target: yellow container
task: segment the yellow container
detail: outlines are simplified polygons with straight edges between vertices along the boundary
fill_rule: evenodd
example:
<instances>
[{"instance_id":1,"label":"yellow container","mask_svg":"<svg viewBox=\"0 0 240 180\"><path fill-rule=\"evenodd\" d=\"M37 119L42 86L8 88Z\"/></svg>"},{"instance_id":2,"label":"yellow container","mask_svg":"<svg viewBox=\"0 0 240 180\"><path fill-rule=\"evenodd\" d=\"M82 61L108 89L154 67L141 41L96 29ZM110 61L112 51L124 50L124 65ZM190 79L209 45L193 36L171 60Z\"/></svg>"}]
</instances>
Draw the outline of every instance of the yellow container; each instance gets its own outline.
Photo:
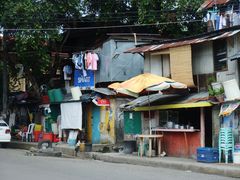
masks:
<instances>
[{"instance_id":1,"label":"yellow container","mask_svg":"<svg viewBox=\"0 0 240 180\"><path fill-rule=\"evenodd\" d=\"M85 143L80 143L79 148L80 152L85 152Z\"/></svg>"},{"instance_id":2,"label":"yellow container","mask_svg":"<svg viewBox=\"0 0 240 180\"><path fill-rule=\"evenodd\" d=\"M36 124L35 123L34 130L35 131L42 131L42 125Z\"/></svg>"}]
</instances>

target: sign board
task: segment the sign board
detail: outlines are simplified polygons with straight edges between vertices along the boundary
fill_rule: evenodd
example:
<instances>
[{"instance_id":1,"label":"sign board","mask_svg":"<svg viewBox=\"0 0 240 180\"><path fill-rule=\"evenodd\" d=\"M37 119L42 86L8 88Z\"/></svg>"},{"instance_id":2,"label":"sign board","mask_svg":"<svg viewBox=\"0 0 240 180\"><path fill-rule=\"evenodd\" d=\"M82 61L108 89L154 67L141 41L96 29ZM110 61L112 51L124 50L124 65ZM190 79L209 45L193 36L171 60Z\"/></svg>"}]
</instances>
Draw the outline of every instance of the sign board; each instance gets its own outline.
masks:
<instances>
[{"instance_id":1,"label":"sign board","mask_svg":"<svg viewBox=\"0 0 240 180\"><path fill-rule=\"evenodd\" d=\"M75 70L74 73L74 86L79 86L81 90L82 89L90 89L94 88L95 84L95 82L94 71L89 70L85 71L87 72L85 76L83 75L83 71L81 70Z\"/></svg>"},{"instance_id":2,"label":"sign board","mask_svg":"<svg viewBox=\"0 0 240 180\"><path fill-rule=\"evenodd\" d=\"M109 99L97 99L97 103L101 106L110 106L110 102Z\"/></svg>"}]
</instances>

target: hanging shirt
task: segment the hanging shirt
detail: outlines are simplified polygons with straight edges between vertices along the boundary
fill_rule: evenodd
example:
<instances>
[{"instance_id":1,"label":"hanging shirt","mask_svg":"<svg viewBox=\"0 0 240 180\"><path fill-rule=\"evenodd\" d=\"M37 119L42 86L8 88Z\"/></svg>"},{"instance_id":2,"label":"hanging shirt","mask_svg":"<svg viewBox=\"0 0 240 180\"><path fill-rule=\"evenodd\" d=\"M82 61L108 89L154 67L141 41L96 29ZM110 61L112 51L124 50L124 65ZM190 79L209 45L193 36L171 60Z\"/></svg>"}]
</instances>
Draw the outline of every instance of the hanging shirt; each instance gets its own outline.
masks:
<instances>
[{"instance_id":1,"label":"hanging shirt","mask_svg":"<svg viewBox=\"0 0 240 180\"><path fill-rule=\"evenodd\" d=\"M216 28L216 24L215 23L216 15L217 15L214 11L211 15L211 20L213 25L214 31Z\"/></svg>"},{"instance_id":2,"label":"hanging shirt","mask_svg":"<svg viewBox=\"0 0 240 180\"><path fill-rule=\"evenodd\" d=\"M222 16L222 27L225 28L227 27L227 21L225 16Z\"/></svg>"},{"instance_id":3,"label":"hanging shirt","mask_svg":"<svg viewBox=\"0 0 240 180\"><path fill-rule=\"evenodd\" d=\"M85 58L86 64L85 62L86 66L87 71L88 70L92 70L92 53L90 52L89 51L86 55L86 60Z\"/></svg>"},{"instance_id":4,"label":"hanging shirt","mask_svg":"<svg viewBox=\"0 0 240 180\"><path fill-rule=\"evenodd\" d=\"M71 66L67 65L66 66L65 65L63 69L64 75L64 80L71 80L72 69Z\"/></svg>"},{"instance_id":5,"label":"hanging shirt","mask_svg":"<svg viewBox=\"0 0 240 180\"><path fill-rule=\"evenodd\" d=\"M219 29L220 31L223 27L223 16L221 14L220 16Z\"/></svg>"},{"instance_id":6,"label":"hanging shirt","mask_svg":"<svg viewBox=\"0 0 240 180\"><path fill-rule=\"evenodd\" d=\"M92 56L92 70L97 70L97 63L99 60L99 58L97 54L95 53L93 53Z\"/></svg>"},{"instance_id":7,"label":"hanging shirt","mask_svg":"<svg viewBox=\"0 0 240 180\"><path fill-rule=\"evenodd\" d=\"M216 26L215 24L216 28L215 26L216 30L219 30L220 20L220 15L218 13L216 16Z\"/></svg>"},{"instance_id":8,"label":"hanging shirt","mask_svg":"<svg viewBox=\"0 0 240 180\"><path fill-rule=\"evenodd\" d=\"M84 76L84 78L87 74L85 69L84 68L84 54L80 53L81 54L73 54L72 59L72 60L75 65L75 69L77 69L81 70Z\"/></svg>"},{"instance_id":9,"label":"hanging shirt","mask_svg":"<svg viewBox=\"0 0 240 180\"><path fill-rule=\"evenodd\" d=\"M236 12L234 13L233 14L233 26L239 25L240 24L240 20L239 16Z\"/></svg>"}]
</instances>

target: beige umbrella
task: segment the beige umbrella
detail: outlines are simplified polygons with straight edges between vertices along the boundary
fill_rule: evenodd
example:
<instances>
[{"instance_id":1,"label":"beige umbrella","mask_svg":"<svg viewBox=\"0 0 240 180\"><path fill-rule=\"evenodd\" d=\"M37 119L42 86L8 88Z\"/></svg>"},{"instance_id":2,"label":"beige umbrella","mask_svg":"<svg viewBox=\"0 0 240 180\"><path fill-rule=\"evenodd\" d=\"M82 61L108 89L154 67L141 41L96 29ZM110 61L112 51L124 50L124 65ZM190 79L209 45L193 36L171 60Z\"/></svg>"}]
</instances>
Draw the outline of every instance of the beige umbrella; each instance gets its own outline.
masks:
<instances>
[{"instance_id":1,"label":"beige umbrella","mask_svg":"<svg viewBox=\"0 0 240 180\"><path fill-rule=\"evenodd\" d=\"M163 77L148 73L144 73L146 74L141 74L132 78L121 83L114 83L109 85L108 87L113 89L118 92L123 93L124 93L124 91L129 95L130 93L134 93L134 97L145 89L152 86L160 84L164 82L175 82L174 80L164 77Z\"/></svg>"}]
</instances>

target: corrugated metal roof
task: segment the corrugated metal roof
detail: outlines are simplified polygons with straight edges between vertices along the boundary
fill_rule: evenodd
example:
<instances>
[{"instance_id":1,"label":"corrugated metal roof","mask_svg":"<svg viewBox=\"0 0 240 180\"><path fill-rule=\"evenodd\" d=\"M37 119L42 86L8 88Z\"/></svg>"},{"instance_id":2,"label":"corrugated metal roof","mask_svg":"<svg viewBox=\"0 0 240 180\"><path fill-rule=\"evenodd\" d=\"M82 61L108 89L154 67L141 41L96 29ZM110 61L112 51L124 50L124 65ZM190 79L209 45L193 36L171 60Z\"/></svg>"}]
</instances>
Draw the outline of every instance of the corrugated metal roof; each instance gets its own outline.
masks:
<instances>
[{"instance_id":1,"label":"corrugated metal roof","mask_svg":"<svg viewBox=\"0 0 240 180\"><path fill-rule=\"evenodd\" d=\"M93 91L106 95L111 96L112 95L116 95L117 93L113 91L108 88L94 88Z\"/></svg>"},{"instance_id":2,"label":"corrugated metal roof","mask_svg":"<svg viewBox=\"0 0 240 180\"><path fill-rule=\"evenodd\" d=\"M215 5L219 5L228 3L230 0L206 0L200 7L198 10L198 11L204 9L208 9L214 6Z\"/></svg>"},{"instance_id":3,"label":"corrugated metal roof","mask_svg":"<svg viewBox=\"0 0 240 180\"><path fill-rule=\"evenodd\" d=\"M151 106L153 102L165 103L167 102L175 99L181 97L181 95L175 94L169 94L165 95L157 93L157 94L148 95L144 96L142 96L126 104L123 104L119 107L124 109L126 110L130 110L136 107L139 107L144 106L150 104Z\"/></svg>"},{"instance_id":4,"label":"corrugated metal roof","mask_svg":"<svg viewBox=\"0 0 240 180\"><path fill-rule=\"evenodd\" d=\"M202 101L207 102L209 98L209 93L207 92L201 92L199 93L190 94L186 96L185 96L177 94L168 94L164 95L160 94L154 94L147 96L142 96L128 103L124 104L123 103L120 107L126 110L131 110L137 107L141 107L146 106L149 104L151 105L149 106L158 105L162 105L171 103L172 104L176 104L195 103L200 102Z\"/></svg>"},{"instance_id":5,"label":"corrugated metal roof","mask_svg":"<svg viewBox=\"0 0 240 180\"><path fill-rule=\"evenodd\" d=\"M235 31L223 32L222 34L214 36L209 37L209 36L198 38L188 40L172 42L168 43L164 43L155 45L149 45L138 47L132 48L124 52L129 53L141 53L148 52L159 51L165 49L182 46L184 45L188 45L200 43L207 41L211 41L215 40L232 36L237 33L240 32L240 30L233 30Z\"/></svg>"}]
</instances>

